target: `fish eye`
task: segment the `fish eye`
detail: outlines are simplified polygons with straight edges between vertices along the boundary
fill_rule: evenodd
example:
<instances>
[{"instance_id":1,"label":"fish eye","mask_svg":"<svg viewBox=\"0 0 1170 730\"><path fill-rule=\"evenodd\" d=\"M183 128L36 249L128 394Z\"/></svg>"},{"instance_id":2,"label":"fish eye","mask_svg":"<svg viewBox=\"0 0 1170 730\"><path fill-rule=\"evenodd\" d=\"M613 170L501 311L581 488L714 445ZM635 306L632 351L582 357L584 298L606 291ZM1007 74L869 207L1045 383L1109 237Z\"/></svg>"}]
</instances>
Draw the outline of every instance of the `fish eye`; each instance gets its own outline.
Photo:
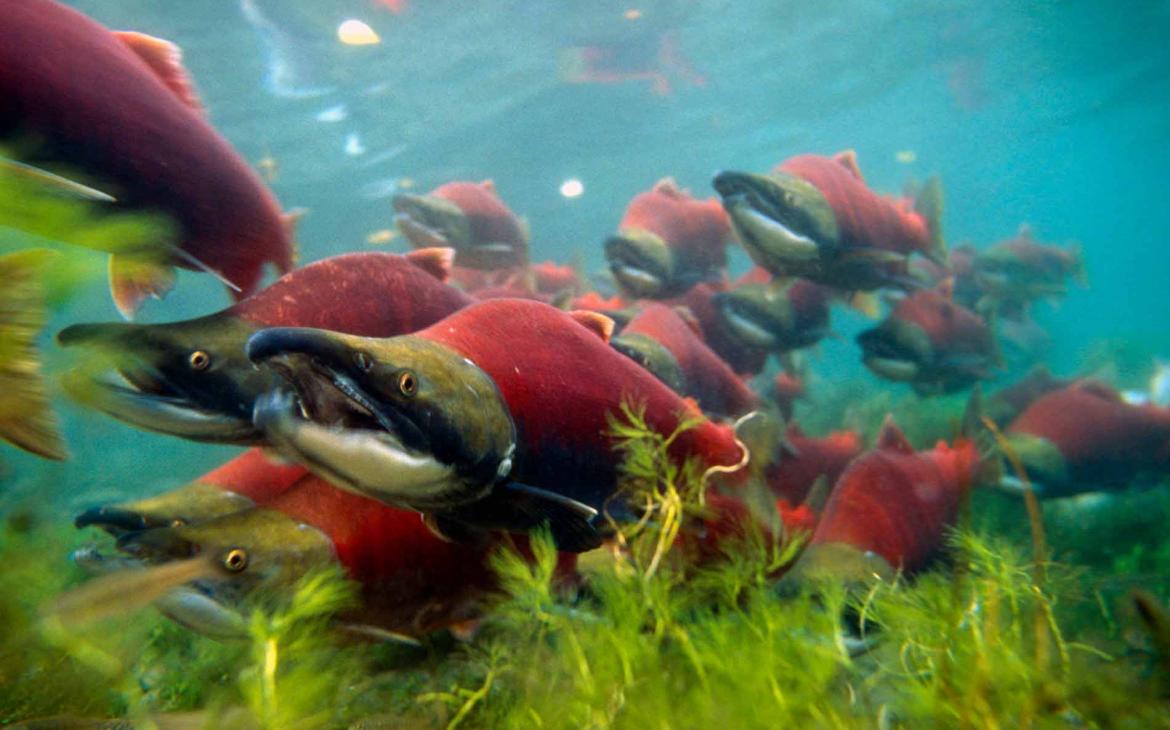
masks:
<instances>
[{"instance_id":1,"label":"fish eye","mask_svg":"<svg viewBox=\"0 0 1170 730\"><path fill-rule=\"evenodd\" d=\"M417 391L418 387L418 383L417 379L413 373L409 371L402 371L398 377L398 386L401 393L407 396L413 396Z\"/></svg>"},{"instance_id":2,"label":"fish eye","mask_svg":"<svg viewBox=\"0 0 1170 730\"><path fill-rule=\"evenodd\" d=\"M211 362L211 357L207 352L200 350L196 350L190 354L188 359L190 367L194 370L199 371L207 369Z\"/></svg>"},{"instance_id":3,"label":"fish eye","mask_svg":"<svg viewBox=\"0 0 1170 730\"><path fill-rule=\"evenodd\" d=\"M374 363L371 357L366 353L362 351L357 351L354 356L354 362L356 367L362 372L368 372L373 368Z\"/></svg>"},{"instance_id":4,"label":"fish eye","mask_svg":"<svg viewBox=\"0 0 1170 730\"><path fill-rule=\"evenodd\" d=\"M222 561L225 569L231 572L239 572L245 569L248 563L248 556L246 551L241 548L233 548L226 553Z\"/></svg>"}]
</instances>

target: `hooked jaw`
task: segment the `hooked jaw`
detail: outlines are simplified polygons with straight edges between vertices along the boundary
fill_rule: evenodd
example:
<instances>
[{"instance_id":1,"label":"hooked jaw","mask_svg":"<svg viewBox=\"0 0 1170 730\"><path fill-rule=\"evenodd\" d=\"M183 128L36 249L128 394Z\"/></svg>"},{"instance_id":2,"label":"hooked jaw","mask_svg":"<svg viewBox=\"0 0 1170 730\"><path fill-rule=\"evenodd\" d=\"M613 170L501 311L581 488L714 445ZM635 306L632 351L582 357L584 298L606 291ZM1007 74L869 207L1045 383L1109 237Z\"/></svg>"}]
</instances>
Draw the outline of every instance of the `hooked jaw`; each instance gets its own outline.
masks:
<instances>
[{"instance_id":1,"label":"hooked jaw","mask_svg":"<svg viewBox=\"0 0 1170 730\"><path fill-rule=\"evenodd\" d=\"M172 325L86 324L69 326L58 334L58 342L64 347L80 347L109 361L92 360L105 366L98 370L89 362L62 377L63 388L76 401L139 428L198 441L247 445L257 443L258 435L250 420L251 399L270 385L270 378L241 362L237 364L216 362L219 356L184 344L183 331ZM226 340L237 336L238 361L250 326L225 323L216 334ZM216 352L230 351L230 343Z\"/></svg>"},{"instance_id":2,"label":"hooked jaw","mask_svg":"<svg viewBox=\"0 0 1170 730\"><path fill-rule=\"evenodd\" d=\"M770 306L764 300L767 294L760 294L765 287L757 285L746 285L734 291L717 294L715 300L720 316L730 332L738 339L749 346L767 350L779 349L786 334L793 329L793 313L786 301L778 301Z\"/></svg>"},{"instance_id":3,"label":"hooked jaw","mask_svg":"<svg viewBox=\"0 0 1170 730\"><path fill-rule=\"evenodd\" d=\"M836 221L826 200L812 185L791 176L764 175L725 171L716 175L712 184L720 195L738 238L755 262L776 274L812 274L825 256L825 249L834 249L837 245Z\"/></svg>"},{"instance_id":4,"label":"hooked jaw","mask_svg":"<svg viewBox=\"0 0 1170 730\"><path fill-rule=\"evenodd\" d=\"M856 339L863 350L863 364L880 377L899 382L912 382L919 378L930 358L932 350L926 334L916 325L892 320L888 320L880 326L861 333Z\"/></svg>"},{"instance_id":5,"label":"hooked jaw","mask_svg":"<svg viewBox=\"0 0 1170 730\"><path fill-rule=\"evenodd\" d=\"M185 579L152 603L171 619L200 633L217 638L237 638L247 635L243 609L266 591L280 593L308 571L334 563L337 559L332 541L321 531L299 522L280 512L263 509L248 509L192 525L180 525L127 532L117 539L117 556L106 556L92 548L83 548L72 555L74 562L90 573L107 575L125 570L178 564L201 555L210 558L208 571L192 579Z\"/></svg>"},{"instance_id":6,"label":"hooked jaw","mask_svg":"<svg viewBox=\"0 0 1170 730\"><path fill-rule=\"evenodd\" d=\"M662 238L644 229L627 228L606 240L605 253L612 274L617 282L628 295L635 298L657 298L668 294L672 283L674 263L670 249Z\"/></svg>"},{"instance_id":7,"label":"hooked jaw","mask_svg":"<svg viewBox=\"0 0 1170 730\"><path fill-rule=\"evenodd\" d=\"M274 447L344 489L400 507L428 512L474 501L487 494L495 483L509 472L515 445L514 426L493 381L473 364L436 344L415 338L379 340L299 328L276 328L259 332L248 343L248 354L258 366L276 371L289 385L258 398L252 420ZM449 382L452 398L429 397L433 381ZM427 363L444 362L446 369L424 369ZM396 363L394 353L399 353L410 366Z\"/></svg>"},{"instance_id":8,"label":"hooked jaw","mask_svg":"<svg viewBox=\"0 0 1170 730\"><path fill-rule=\"evenodd\" d=\"M414 248L450 247L456 250L456 265L479 269L490 270L523 264L526 259L526 247L509 240L482 240L476 234L476 224L471 217L450 200L434 195L418 195L403 193L393 197L392 204L395 210L394 222Z\"/></svg>"}]
</instances>

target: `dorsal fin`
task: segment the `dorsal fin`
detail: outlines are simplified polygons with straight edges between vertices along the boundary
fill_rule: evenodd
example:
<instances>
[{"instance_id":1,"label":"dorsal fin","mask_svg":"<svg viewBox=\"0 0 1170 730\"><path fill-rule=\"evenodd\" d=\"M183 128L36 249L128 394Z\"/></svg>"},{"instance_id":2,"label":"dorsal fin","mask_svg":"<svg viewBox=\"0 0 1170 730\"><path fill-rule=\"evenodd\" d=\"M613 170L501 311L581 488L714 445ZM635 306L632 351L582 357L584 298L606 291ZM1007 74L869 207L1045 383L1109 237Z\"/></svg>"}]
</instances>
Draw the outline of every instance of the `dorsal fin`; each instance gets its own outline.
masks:
<instances>
[{"instance_id":1,"label":"dorsal fin","mask_svg":"<svg viewBox=\"0 0 1170 730\"><path fill-rule=\"evenodd\" d=\"M676 180L672 177L664 177L655 183L652 189L653 192L660 193L677 198L683 197L685 193L679 186Z\"/></svg>"},{"instance_id":2,"label":"dorsal fin","mask_svg":"<svg viewBox=\"0 0 1170 730\"><path fill-rule=\"evenodd\" d=\"M615 328L614 320L609 317L594 311L584 310L574 310L568 313L575 321L598 335L605 343L609 343Z\"/></svg>"},{"instance_id":3,"label":"dorsal fin","mask_svg":"<svg viewBox=\"0 0 1170 730\"><path fill-rule=\"evenodd\" d=\"M849 149L837 153L831 158L842 166L860 181L865 181L860 170L855 150Z\"/></svg>"},{"instance_id":4,"label":"dorsal fin","mask_svg":"<svg viewBox=\"0 0 1170 730\"><path fill-rule=\"evenodd\" d=\"M673 307L674 311L679 317L698 337L703 338L704 334L700 323L690 308L684 305L678 305Z\"/></svg>"},{"instance_id":5,"label":"dorsal fin","mask_svg":"<svg viewBox=\"0 0 1170 730\"><path fill-rule=\"evenodd\" d=\"M455 249L447 247L429 247L414 250L404 254L404 258L415 266L430 274L440 281L446 283L449 278L455 256Z\"/></svg>"},{"instance_id":6,"label":"dorsal fin","mask_svg":"<svg viewBox=\"0 0 1170 730\"><path fill-rule=\"evenodd\" d=\"M114 35L131 51L150 68L161 81L185 104L197 112L205 113L194 86L191 76L182 64L182 53L180 48L170 41L134 31L115 31Z\"/></svg>"},{"instance_id":7,"label":"dorsal fin","mask_svg":"<svg viewBox=\"0 0 1170 730\"><path fill-rule=\"evenodd\" d=\"M494 180L489 178L489 179L482 180L479 184L482 188L490 192L494 193L495 189Z\"/></svg>"},{"instance_id":8,"label":"dorsal fin","mask_svg":"<svg viewBox=\"0 0 1170 730\"><path fill-rule=\"evenodd\" d=\"M887 414L877 438L875 448L879 450L890 450L908 454L914 453L914 449L902 431L896 424L892 414Z\"/></svg>"}]
</instances>

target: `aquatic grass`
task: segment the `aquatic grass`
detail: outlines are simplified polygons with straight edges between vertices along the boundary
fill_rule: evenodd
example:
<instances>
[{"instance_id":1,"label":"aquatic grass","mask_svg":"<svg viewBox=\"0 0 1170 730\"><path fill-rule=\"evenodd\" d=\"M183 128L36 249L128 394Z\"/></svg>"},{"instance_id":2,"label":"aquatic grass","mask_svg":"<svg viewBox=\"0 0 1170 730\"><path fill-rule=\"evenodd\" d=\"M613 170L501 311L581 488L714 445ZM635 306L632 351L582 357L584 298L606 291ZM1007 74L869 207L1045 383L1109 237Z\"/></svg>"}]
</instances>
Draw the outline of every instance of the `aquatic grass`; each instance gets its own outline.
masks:
<instances>
[{"instance_id":1,"label":"aquatic grass","mask_svg":"<svg viewBox=\"0 0 1170 730\"><path fill-rule=\"evenodd\" d=\"M38 606L84 578L64 557L82 538L67 526L12 516L0 531L0 616L12 630L0 635L0 715L4 722L62 714L87 718L125 717L143 726L180 717L204 727L393 727L478 728L773 727L797 723L807 727L1160 727L1170 715L1163 646L1136 610L1131 589L1140 584L1164 607L1170 575L1170 542L1163 530L1170 498L1164 489L1043 504L1049 555L1038 583L1026 510L1019 499L983 490L970 507L971 524L954 531L946 560L910 581L899 577L858 590L832 584L777 586L776 576L800 552L798 539L778 543L752 527L721 543L721 553L696 566L676 541L662 539L665 509L624 535L624 546L582 556L580 587L556 582L557 554L547 533L533 536L530 552L507 546L492 557L504 592L469 643L438 636L418 648L342 643L329 617L351 601L353 588L338 572L308 575L288 595L258 597L248 612L249 638L223 644L196 635L147 612L70 630L66 640L45 634L38 621ZM668 439L649 436L627 418L627 447L644 492L676 503L680 534L701 515L701 469L667 467Z\"/></svg>"},{"instance_id":2,"label":"aquatic grass","mask_svg":"<svg viewBox=\"0 0 1170 730\"><path fill-rule=\"evenodd\" d=\"M305 729L331 727L338 724L339 691L351 679L348 673L361 664L348 660L329 633L329 620L338 612L356 602L356 586L346 579L339 567L309 573L297 582L286 605L273 611L253 610L248 629L249 652L247 665L239 672L239 686L245 704L260 727Z\"/></svg>"}]
</instances>

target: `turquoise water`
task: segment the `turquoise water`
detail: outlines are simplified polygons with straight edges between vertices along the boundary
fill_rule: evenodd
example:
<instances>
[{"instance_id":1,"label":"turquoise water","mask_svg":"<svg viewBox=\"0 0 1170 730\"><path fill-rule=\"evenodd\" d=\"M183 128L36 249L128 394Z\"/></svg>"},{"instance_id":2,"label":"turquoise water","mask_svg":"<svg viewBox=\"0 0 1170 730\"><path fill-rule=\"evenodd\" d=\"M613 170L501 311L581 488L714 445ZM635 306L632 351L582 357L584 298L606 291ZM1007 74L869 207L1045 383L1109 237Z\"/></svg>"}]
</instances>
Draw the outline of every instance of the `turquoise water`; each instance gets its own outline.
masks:
<instances>
[{"instance_id":1,"label":"turquoise water","mask_svg":"<svg viewBox=\"0 0 1170 730\"><path fill-rule=\"evenodd\" d=\"M141 30L179 43L213 122L253 163L269 157L279 166L273 187L284 206L309 209L298 234L302 261L367 247L367 235L392 226L389 196L404 179L420 192L452 179L494 179L503 198L530 222L534 260L581 261L590 272L603 268L601 243L614 229L629 198L668 174L699 195L711 194L710 177L721 168L762 170L793 154L855 148L868 181L879 190L896 191L909 180L941 174L947 197L944 228L950 241L988 245L1028 222L1041 240L1083 243L1092 288L1074 291L1057 307L1037 306L1037 318L1053 335L1052 363L1058 372L1076 372L1093 353L1132 352L1138 366L1170 351L1165 325L1165 288L1170 272L1165 243L1170 217L1162 181L1170 164L1170 84L1170 3L1130 3L1122 13L1109 3L654 2L637 4L641 17L628 19L631 3L502 3L410 2L398 15L374 3L238 2L165 4L127 1L74 4L110 27ZM54 494L75 506L115 495L182 484L233 451L145 434L62 404L74 460L55 466L6 450L14 483L7 495ZM645 82L563 84L557 67L568 48L611 44L652 66L663 43L675 43L683 70L668 68L665 95ZM208 278L187 274L169 299L145 306L143 321L165 321L204 313L228 304L225 293ZM822 343L816 370L829 378L871 378L859 365L852 334L866 322L838 308L833 325L842 337ZM58 316L57 324L117 318L103 286L94 284ZM346 17L362 18L382 36L378 46L349 47L336 42L335 26ZM566 200L558 188L569 177L583 181L584 195ZM153 457L146 477L137 462L145 450Z\"/></svg>"},{"instance_id":2,"label":"turquoise water","mask_svg":"<svg viewBox=\"0 0 1170 730\"><path fill-rule=\"evenodd\" d=\"M669 175L700 198L714 195L710 179L721 169L764 171L792 155L854 149L869 185L890 194L937 173L945 189L944 233L952 246L969 241L982 248L1011 236L1026 222L1042 242L1082 244L1090 284L1034 311L1053 343L1044 360L1060 375L1099 373L1121 388L1145 388L1156 358L1170 359L1167 172L1170 162L1170 2L1048 2L692 0L597 1L323 0L82 0L69 3L111 28L143 31L178 43L212 122L248 161L272 171L271 185L283 207L307 209L297 235L302 263L353 250L408 250L402 236L375 245L369 240L393 229L390 195L399 191L425 192L447 181L493 179L501 196L531 226L531 259L576 263L592 275L604 271L603 241L614 232L630 198ZM177 488L238 453L238 448L194 443L135 429L56 397L55 403L72 458L58 465L0 445L0 518L27 512L60 527L83 507ZM880 381L861 365L855 334L874 323L843 307L833 308L833 335L810 351L813 393L797 413L815 434L849 425L872 436L885 410L892 407L914 437L957 413L966 395L918 400L906 386ZM1105 593L1170 559L1166 544L1139 543L1165 509L1164 484L1157 491L1124 493L1098 512L1090 499L1047 508L1065 525L1089 525L1052 540L1105 584L1118 564L1128 569ZM230 305L228 294L213 278L185 271L167 299L146 303L139 321L162 322L199 316ZM42 342L51 375L68 364L51 335L70 323L119 319L103 280L94 279L56 312ZM569 83L565 66L583 49L609 49L635 78ZM336 26L348 17L363 20L381 36L376 45L350 47L337 42ZM1019 504L982 496L1020 544L1026 542ZM566 180L580 180L585 193L570 199L560 192ZM733 250L733 275L748 270L747 255ZM1012 381L1021 368L1001 374L991 389ZM70 545L50 557L66 567ZM1161 574L1150 590L1165 592ZM1102 524L1119 514L1129 523Z\"/></svg>"},{"instance_id":3,"label":"turquoise water","mask_svg":"<svg viewBox=\"0 0 1170 730\"><path fill-rule=\"evenodd\" d=\"M1041 240L1083 243L1092 288L1074 291L1059 307L1038 306L1037 317L1054 337L1054 369L1074 373L1089 353L1128 348L1139 362L1170 351L1164 322L1170 263L1164 249L1170 218L1163 181L1170 162L1169 3L1063 3L839 2L824 3L710 2L581 3L413 1L397 14L373 2L276 2L162 3L126 1L74 3L109 27L138 29L179 43L213 122L253 163L269 157L279 166L273 188L284 206L309 209L298 236L303 261L367 247L367 235L392 226L389 196L405 180L421 192L448 180L493 178L503 198L530 221L533 259L580 260L590 272L603 268L601 242L614 230L627 201L667 174L700 196L711 194L710 177L723 168L762 170L793 154L855 148L870 185L889 192L938 172L946 190L945 232L950 241L989 245L1028 222ZM67 500L80 502L135 488L143 475L131 465L145 448L171 465L147 479L173 487L231 451L146 435L101 419L67 410L73 463L52 467L6 452L17 474L69 484ZM674 44L685 64L666 70L667 94L645 82L563 84L558 68L568 48L608 44L653 67L663 44ZM228 304L225 294L206 277L187 275L167 301L148 303L141 318L156 322L193 316ZM843 338L821 344L818 370L830 377L865 378L851 335L865 322L839 309L833 325ZM58 317L60 323L117 318L102 287L95 286ZM362 18L382 37L379 45L352 47L336 42L335 27L346 17ZM558 186L569 177L582 180L586 192L576 200L561 197ZM43 490L22 479L20 493Z\"/></svg>"}]
</instances>

